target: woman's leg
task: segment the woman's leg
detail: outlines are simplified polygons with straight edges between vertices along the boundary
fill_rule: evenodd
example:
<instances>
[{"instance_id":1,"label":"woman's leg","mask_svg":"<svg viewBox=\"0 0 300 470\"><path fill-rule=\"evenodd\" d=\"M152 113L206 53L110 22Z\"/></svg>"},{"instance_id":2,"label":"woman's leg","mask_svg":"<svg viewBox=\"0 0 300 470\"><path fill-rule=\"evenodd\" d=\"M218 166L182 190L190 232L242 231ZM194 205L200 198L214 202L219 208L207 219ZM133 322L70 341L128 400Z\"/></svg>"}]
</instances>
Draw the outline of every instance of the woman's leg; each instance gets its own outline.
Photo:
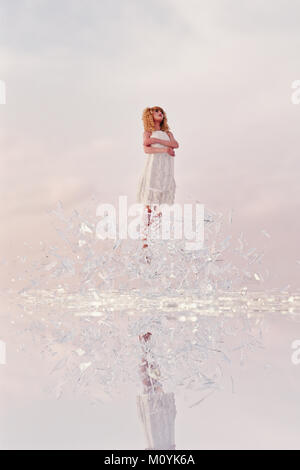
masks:
<instances>
[{"instance_id":1,"label":"woman's leg","mask_svg":"<svg viewBox=\"0 0 300 470\"><path fill-rule=\"evenodd\" d=\"M160 223L162 214L162 212L158 210L159 206L158 205L154 205L153 210L152 218L151 225L152 223L152 228L154 232L159 231L160 227Z\"/></svg>"},{"instance_id":2,"label":"woman's leg","mask_svg":"<svg viewBox=\"0 0 300 470\"><path fill-rule=\"evenodd\" d=\"M153 221L154 222L158 221L158 225L159 225L161 216L162 216L162 212L160 210L158 213L158 204L154 204L156 205L153 205L153 210L152 210L150 205L146 205L144 209L144 214L146 214L146 216L144 216L144 228L143 226L144 232L142 240L146 243L144 243L143 248L147 248L148 246L147 240L147 236L149 233L150 225L153 225Z\"/></svg>"},{"instance_id":3,"label":"woman's leg","mask_svg":"<svg viewBox=\"0 0 300 470\"><path fill-rule=\"evenodd\" d=\"M162 386L158 380L153 377L153 375L160 376L160 371L158 366L154 363L149 364L149 361L147 357L147 345L151 337L152 333L148 332L144 335L139 335L139 339L142 345L143 352L142 361L140 365L140 371L144 387L144 392L146 393L150 391L163 391ZM150 205L145 206L147 217L147 228L148 230L152 222L151 217L153 212ZM143 248L148 248L147 239L147 235L143 239L144 243ZM157 206L154 206L154 210L156 213ZM150 262L150 260L147 256L147 261ZM157 216L161 216L160 212ZM149 374L150 371L153 374Z\"/></svg>"},{"instance_id":4,"label":"woman's leg","mask_svg":"<svg viewBox=\"0 0 300 470\"><path fill-rule=\"evenodd\" d=\"M147 248L148 247L147 240L147 234L150 226L151 220L151 215L152 211L150 205L146 205L145 208L146 217L145 228L144 238L142 239L145 243L144 242L143 248Z\"/></svg>"},{"instance_id":5,"label":"woman's leg","mask_svg":"<svg viewBox=\"0 0 300 470\"><path fill-rule=\"evenodd\" d=\"M150 226L151 226L153 231L159 230L160 219L162 215L161 211L158 212L158 205L156 204L154 205L153 206L153 211L150 206L150 205L145 206L146 218L147 219L145 225L146 225L145 232L143 240L145 242L143 246L143 248L147 248L148 247L147 238L147 234L149 234ZM157 227L154 225L157 224Z\"/></svg>"}]
</instances>

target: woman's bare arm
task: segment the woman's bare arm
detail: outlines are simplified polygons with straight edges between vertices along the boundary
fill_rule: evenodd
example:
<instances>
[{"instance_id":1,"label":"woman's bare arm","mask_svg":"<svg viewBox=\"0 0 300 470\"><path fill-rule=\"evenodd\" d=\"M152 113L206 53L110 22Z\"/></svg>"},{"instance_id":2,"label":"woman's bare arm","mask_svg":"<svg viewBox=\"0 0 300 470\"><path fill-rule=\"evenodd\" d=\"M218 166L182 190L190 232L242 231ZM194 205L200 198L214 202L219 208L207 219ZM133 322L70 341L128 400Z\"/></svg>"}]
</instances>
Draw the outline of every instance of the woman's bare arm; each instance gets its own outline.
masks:
<instances>
[{"instance_id":1,"label":"woman's bare arm","mask_svg":"<svg viewBox=\"0 0 300 470\"><path fill-rule=\"evenodd\" d=\"M168 147L173 147L172 143L170 142L172 141L156 138L151 138L149 139L150 143L151 144L158 143Z\"/></svg>"},{"instance_id":2,"label":"woman's bare arm","mask_svg":"<svg viewBox=\"0 0 300 470\"><path fill-rule=\"evenodd\" d=\"M171 145L169 141L161 139L151 138L151 132L147 131L145 131L143 137L143 145L144 151L146 154L163 153L169 153L169 151L173 150ZM165 146L163 147L151 147L152 142L153 143L160 143ZM172 154L170 153L171 156L175 156L174 151Z\"/></svg>"},{"instance_id":3,"label":"woman's bare arm","mask_svg":"<svg viewBox=\"0 0 300 470\"><path fill-rule=\"evenodd\" d=\"M143 144L144 146L148 146L151 145L152 142L150 142L151 132L149 131L145 131L143 135Z\"/></svg>"},{"instance_id":4,"label":"woman's bare arm","mask_svg":"<svg viewBox=\"0 0 300 470\"><path fill-rule=\"evenodd\" d=\"M153 147L144 145L144 152L147 154L162 153L166 153L168 151L168 147Z\"/></svg>"},{"instance_id":5,"label":"woman's bare arm","mask_svg":"<svg viewBox=\"0 0 300 470\"><path fill-rule=\"evenodd\" d=\"M171 144L173 148L179 148L179 144L175 139L172 133L173 132L168 131L167 133L169 136Z\"/></svg>"},{"instance_id":6,"label":"woman's bare arm","mask_svg":"<svg viewBox=\"0 0 300 470\"><path fill-rule=\"evenodd\" d=\"M173 148L174 146L174 145L171 140L166 140L153 137L151 137L151 134L153 134L149 131L145 131L143 137L144 145L148 146L152 144L158 143L165 146Z\"/></svg>"}]
</instances>

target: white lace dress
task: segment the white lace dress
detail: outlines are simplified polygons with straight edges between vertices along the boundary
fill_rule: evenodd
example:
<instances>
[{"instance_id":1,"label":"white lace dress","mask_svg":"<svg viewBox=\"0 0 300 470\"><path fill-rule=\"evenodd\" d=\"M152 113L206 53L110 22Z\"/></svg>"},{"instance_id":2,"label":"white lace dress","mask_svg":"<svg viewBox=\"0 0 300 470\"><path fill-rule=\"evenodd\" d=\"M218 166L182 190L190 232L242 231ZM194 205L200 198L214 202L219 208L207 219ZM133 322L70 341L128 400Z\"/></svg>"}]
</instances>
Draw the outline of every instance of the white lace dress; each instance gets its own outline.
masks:
<instances>
[{"instance_id":1,"label":"white lace dress","mask_svg":"<svg viewBox=\"0 0 300 470\"><path fill-rule=\"evenodd\" d=\"M147 205L154 204L167 204L171 205L174 203L176 187L174 176L174 158L167 153L164 152L160 153L146 154L146 160L143 172L139 179L137 195L137 202ZM155 137L164 140L170 140L168 135L165 131L157 130L152 132L151 137ZM151 144L151 147L164 147L161 143Z\"/></svg>"}]
</instances>

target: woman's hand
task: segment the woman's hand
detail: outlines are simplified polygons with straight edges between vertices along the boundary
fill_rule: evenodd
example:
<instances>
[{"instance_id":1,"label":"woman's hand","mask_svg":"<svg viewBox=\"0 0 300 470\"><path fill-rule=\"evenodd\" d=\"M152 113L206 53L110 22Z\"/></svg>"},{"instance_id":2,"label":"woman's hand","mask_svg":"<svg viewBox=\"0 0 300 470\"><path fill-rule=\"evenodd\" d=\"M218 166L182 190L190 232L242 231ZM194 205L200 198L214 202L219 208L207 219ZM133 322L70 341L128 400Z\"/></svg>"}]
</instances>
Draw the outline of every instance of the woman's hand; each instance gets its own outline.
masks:
<instances>
[{"instance_id":1,"label":"woman's hand","mask_svg":"<svg viewBox=\"0 0 300 470\"><path fill-rule=\"evenodd\" d=\"M169 137L171 145L173 146L171 147L178 148L179 148L179 144L175 139L172 133L173 132L168 131L167 133Z\"/></svg>"},{"instance_id":2,"label":"woman's hand","mask_svg":"<svg viewBox=\"0 0 300 470\"><path fill-rule=\"evenodd\" d=\"M167 153L171 156L175 157L175 153L173 149L174 148L169 148L171 147L168 148L166 153Z\"/></svg>"}]
</instances>

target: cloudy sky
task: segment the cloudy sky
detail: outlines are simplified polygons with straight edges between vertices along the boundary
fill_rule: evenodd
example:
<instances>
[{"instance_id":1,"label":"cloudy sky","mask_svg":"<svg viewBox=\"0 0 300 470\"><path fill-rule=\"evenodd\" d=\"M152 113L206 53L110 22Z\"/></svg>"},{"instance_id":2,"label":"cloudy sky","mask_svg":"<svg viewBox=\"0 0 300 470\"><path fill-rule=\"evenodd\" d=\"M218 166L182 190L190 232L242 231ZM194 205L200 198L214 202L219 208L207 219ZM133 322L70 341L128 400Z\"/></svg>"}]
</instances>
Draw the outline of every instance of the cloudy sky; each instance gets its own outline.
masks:
<instances>
[{"instance_id":1,"label":"cloudy sky","mask_svg":"<svg viewBox=\"0 0 300 470\"><path fill-rule=\"evenodd\" d=\"M187 202L195 198L212 210L233 211L236 232L243 232L251 245L265 249L265 263L270 272L269 286L297 286L300 272L299 223L300 198L299 185L299 133L300 105L291 104L292 83L300 78L300 2L296 0L185 0L50 0L0 0L0 79L6 81L7 105L0 105L1 211L1 258L23 254L24 240L36 243L46 238L47 211L60 199L68 209L83 207L92 194L101 202L117 202L118 195L128 195L129 202L135 202L137 180L145 161L142 145L142 111L147 106L160 105L166 110L170 128L181 146L176 152L175 168L177 187L176 202ZM263 228L272 236L268 239L261 234Z\"/></svg>"}]
</instances>

